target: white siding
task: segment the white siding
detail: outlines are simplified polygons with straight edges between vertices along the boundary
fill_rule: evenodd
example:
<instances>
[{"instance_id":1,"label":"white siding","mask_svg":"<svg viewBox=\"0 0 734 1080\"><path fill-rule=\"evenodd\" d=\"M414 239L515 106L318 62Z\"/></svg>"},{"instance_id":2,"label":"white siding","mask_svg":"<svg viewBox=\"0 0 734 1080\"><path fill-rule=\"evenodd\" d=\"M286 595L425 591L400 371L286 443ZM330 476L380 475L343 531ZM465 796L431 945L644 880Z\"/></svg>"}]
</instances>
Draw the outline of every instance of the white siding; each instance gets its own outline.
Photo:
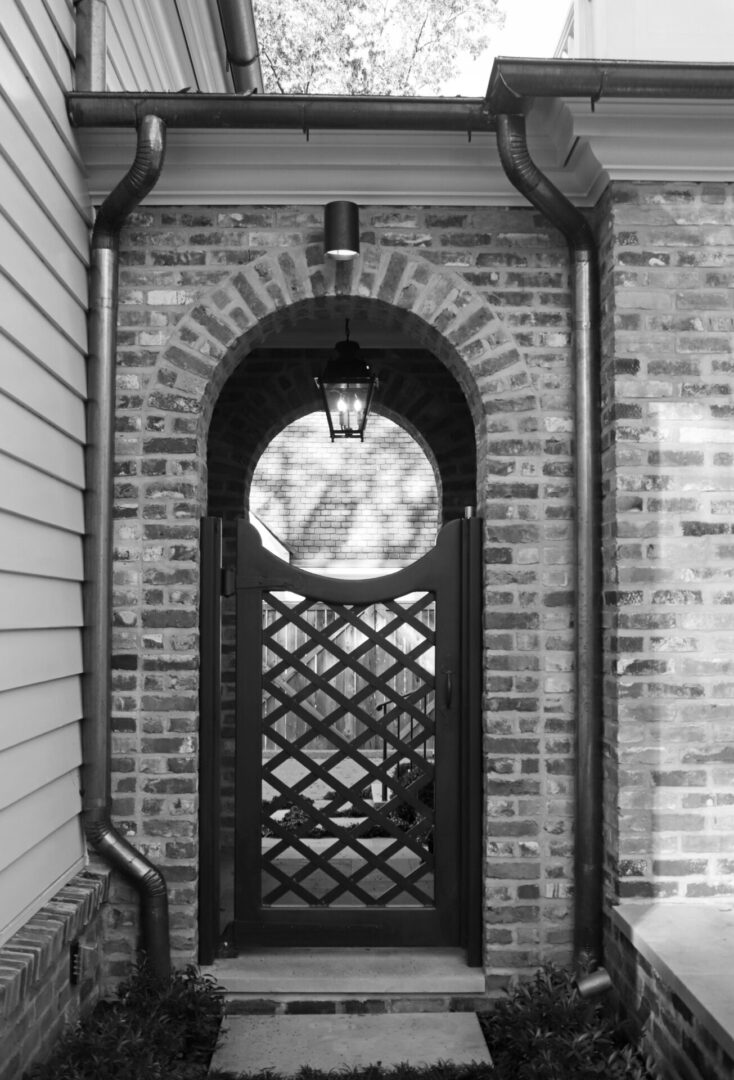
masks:
<instances>
[{"instance_id":1,"label":"white siding","mask_svg":"<svg viewBox=\"0 0 734 1080\"><path fill-rule=\"evenodd\" d=\"M110 91L178 91L187 87L204 92L229 92L233 89L231 79L224 69L224 45L217 8L217 0L157 0L154 4L147 0L107 0L107 36L106 89Z\"/></svg>"},{"instance_id":2,"label":"white siding","mask_svg":"<svg viewBox=\"0 0 734 1080\"><path fill-rule=\"evenodd\" d=\"M84 845L80 823L79 769L81 762L81 604L84 468L83 459L89 199L74 135L67 122L64 89L70 89L74 36L73 6L66 0L4 0L0 9L0 944L84 863Z\"/></svg>"}]
</instances>

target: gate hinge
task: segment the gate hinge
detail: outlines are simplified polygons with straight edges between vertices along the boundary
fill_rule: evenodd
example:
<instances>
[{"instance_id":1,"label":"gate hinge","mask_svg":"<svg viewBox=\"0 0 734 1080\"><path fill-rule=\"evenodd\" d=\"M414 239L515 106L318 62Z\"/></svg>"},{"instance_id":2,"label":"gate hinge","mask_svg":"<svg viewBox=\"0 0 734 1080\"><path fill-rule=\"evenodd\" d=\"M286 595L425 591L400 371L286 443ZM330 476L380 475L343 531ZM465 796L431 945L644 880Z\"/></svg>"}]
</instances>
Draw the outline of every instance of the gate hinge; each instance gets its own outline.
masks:
<instances>
[{"instance_id":1,"label":"gate hinge","mask_svg":"<svg viewBox=\"0 0 734 1080\"><path fill-rule=\"evenodd\" d=\"M220 587L221 595L227 597L232 596L235 592L236 584L235 567L224 567L221 571L221 585Z\"/></svg>"}]
</instances>

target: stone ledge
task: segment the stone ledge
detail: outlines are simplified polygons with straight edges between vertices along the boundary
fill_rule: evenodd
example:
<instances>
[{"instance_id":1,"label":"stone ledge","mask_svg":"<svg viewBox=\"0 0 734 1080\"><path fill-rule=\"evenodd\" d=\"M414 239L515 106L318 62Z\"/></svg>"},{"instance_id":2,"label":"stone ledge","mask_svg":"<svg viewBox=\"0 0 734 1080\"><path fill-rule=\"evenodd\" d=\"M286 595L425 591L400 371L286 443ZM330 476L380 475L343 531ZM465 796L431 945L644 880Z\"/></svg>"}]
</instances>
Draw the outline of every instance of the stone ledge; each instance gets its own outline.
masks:
<instances>
[{"instance_id":1,"label":"stone ledge","mask_svg":"<svg viewBox=\"0 0 734 1080\"><path fill-rule=\"evenodd\" d=\"M107 897L110 873L100 869L82 871L64 886L10 938L0 950L0 1019L5 1019L13 1013L33 986L40 980L58 959L63 949L82 933Z\"/></svg>"},{"instance_id":2,"label":"stone ledge","mask_svg":"<svg viewBox=\"0 0 734 1080\"><path fill-rule=\"evenodd\" d=\"M734 897L709 903L671 902L621 904L611 910L611 921L658 974L664 983L680 998L703 1028L707 1030L728 1056L734 1057L734 985L731 978L731 961L734 954Z\"/></svg>"}]
</instances>

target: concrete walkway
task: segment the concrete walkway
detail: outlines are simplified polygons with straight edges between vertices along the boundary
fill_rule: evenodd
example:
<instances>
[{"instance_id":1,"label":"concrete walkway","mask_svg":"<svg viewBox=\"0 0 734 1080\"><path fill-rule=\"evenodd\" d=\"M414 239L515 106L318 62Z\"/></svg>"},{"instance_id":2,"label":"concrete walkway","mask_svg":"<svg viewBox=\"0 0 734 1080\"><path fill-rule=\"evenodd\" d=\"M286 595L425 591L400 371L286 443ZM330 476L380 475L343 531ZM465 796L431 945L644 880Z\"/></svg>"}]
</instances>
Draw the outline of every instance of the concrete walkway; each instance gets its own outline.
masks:
<instances>
[{"instance_id":1,"label":"concrete walkway","mask_svg":"<svg viewBox=\"0 0 734 1080\"><path fill-rule=\"evenodd\" d=\"M476 1016L472 1013L395 1013L374 1016L326 1015L236 1016L225 1018L222 1038L211 1064L212 1071L217 1069L234 1073L253 1072L269 1069L292 1077L305 1065L326 1071L377 1064L387 1068L403 1063L419 1066L444 1061L466 1064L474 1062L491 1066L491 1059Z\"/></svg>"}]
</instances>

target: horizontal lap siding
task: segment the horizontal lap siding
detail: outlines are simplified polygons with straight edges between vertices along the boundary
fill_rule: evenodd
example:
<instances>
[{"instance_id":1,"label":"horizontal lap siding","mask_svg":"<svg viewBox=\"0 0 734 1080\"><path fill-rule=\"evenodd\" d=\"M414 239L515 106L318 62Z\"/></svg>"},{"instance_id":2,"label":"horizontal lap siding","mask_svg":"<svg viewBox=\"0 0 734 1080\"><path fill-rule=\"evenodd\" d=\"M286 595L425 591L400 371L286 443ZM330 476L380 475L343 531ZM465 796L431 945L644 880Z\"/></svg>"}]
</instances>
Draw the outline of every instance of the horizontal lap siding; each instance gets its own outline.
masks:
<instances>
[{"instance_id":1,"label":"horizontal lap siding","mask_svg":"<svg viewBox=\"0 0 734 1080\"><path fill-rule=\"evenodd\" d=\"M127 0L107 0L107 44L108 64L116 76L115 83L119 82L121 90L149 90L162 88L167 80L158 72L158 63L151 48L155 44L141 23L135 4Z\"/></svg>"},{"instance_id":2,"label":"horizontal lap siding","mask_svg":"<svg viewBox=\"0 0 734 1080\"><path fill-rule=\"evenodd\" d=\"M74 38L73 6L65 0L4 0L0 18L0 430L0 944L84 863L84 846L80 822L79 770L81 763L82 561L85 420L84 416L89 203L74 137L67 122L64 89L70 89Z\"/></svg>"},{"instance_id":3,"label":"horizontal lap siding","mask_svg":"<svg viewBox=\"0 0 734 1080\"><path fill-rule=\"evenodd\" d=\"M188 86L199 89L197 78L190 61L182 55L187 52L180 19L185 15L179 16L170 3L152 5L146 0L107 0L107 54L106 85L107 91L176 91ZM203 8L207 0L197 0Z\"/></svg>"}]
</instances>

